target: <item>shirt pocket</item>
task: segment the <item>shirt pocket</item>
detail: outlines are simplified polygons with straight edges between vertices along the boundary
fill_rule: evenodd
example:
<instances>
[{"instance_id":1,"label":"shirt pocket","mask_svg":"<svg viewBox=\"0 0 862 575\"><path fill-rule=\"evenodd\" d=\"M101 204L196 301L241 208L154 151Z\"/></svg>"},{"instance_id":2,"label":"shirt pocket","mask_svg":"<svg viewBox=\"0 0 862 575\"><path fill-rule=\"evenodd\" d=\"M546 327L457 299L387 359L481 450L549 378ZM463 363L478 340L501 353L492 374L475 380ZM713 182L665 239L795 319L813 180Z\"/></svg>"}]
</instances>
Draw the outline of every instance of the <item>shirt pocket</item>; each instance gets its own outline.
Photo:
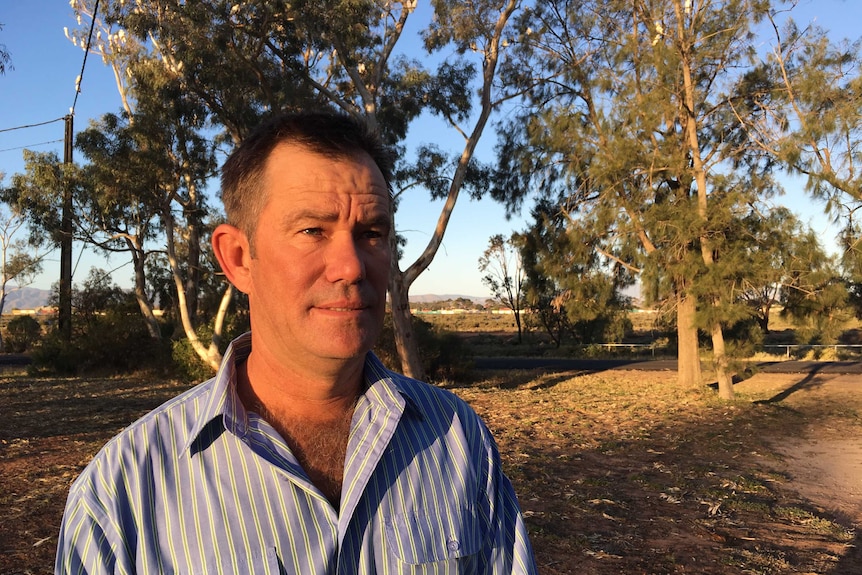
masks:
<instances>
[{"instance_id":1,"label":"shirt pocket","mask_svg":"<svg viewBox=\"0 0 862 575\"><path fill-rule=\"evenodd\" d=\"M451 510L422 510L409 514L392 516L385 519L384 524L386 548L395 565L424 565L436 563L449 566L459 566L458 572L465 572L460 567L472 564L471 558L480 551L482 538L478 520L473 509L466 508Z\"/></svg>"}]
</instances>

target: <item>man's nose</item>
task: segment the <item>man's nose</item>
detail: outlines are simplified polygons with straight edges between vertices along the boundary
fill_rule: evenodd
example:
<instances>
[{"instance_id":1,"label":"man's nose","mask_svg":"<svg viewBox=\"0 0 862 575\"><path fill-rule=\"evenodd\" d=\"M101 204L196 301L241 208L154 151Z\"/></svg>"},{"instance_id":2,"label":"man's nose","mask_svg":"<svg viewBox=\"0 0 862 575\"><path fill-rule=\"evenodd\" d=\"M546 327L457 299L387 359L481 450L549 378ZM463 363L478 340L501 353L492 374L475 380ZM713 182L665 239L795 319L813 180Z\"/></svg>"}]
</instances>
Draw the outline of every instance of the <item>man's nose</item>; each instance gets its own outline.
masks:
<instances>
[{"instance_id":1,"label":"man's nose","mask_svg":"<svg viewBox=\"0 0 862 575\"><path fill-rule=\"evenodd\" d=\"M330 241L330 245L327 248L325 258L327 280L333 283L341 282L356 283L365 278L365 263L362 251L355 237L350 233L336 234Z\"/></svg>"}]
</instances>

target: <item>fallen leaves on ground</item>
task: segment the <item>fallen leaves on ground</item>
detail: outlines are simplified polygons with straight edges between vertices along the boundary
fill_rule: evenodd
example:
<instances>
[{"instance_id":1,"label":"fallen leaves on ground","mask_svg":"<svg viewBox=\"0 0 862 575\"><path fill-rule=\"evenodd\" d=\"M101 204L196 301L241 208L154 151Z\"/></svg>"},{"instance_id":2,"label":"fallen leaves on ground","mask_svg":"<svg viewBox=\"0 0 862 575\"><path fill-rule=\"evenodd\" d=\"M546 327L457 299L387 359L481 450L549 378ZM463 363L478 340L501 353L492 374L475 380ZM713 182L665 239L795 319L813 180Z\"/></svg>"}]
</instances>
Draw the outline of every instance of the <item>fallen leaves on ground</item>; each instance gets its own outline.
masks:
<instances>
[{"instance_id":1,"label":"fallen leaves on ground","mask_svg":"<svg viewBox=\"0 0 862 575\"><path fill-rule=\"evenodd\" d=\"M720 402L709 388L695 389L678 386L673 373L611 371L600 373L489 372L480 380L445 385L472 404L495 434L507 472L519 496L542 574L764 574L809 573L837 575L862 571L854 518L842 516L801 496L774 445L783 438L829 431L847 437L862 437L862 390L833 392L820 375L809 379L758 375L734 403ZM104 378L33 378L19 373L0 377L0 513L0 574L51 572L57 531L69 484L106 440L141 415L188 386L145 376ZM774 402L768 401L796 385L795 391Z\"/></svg>"}]
</instances>

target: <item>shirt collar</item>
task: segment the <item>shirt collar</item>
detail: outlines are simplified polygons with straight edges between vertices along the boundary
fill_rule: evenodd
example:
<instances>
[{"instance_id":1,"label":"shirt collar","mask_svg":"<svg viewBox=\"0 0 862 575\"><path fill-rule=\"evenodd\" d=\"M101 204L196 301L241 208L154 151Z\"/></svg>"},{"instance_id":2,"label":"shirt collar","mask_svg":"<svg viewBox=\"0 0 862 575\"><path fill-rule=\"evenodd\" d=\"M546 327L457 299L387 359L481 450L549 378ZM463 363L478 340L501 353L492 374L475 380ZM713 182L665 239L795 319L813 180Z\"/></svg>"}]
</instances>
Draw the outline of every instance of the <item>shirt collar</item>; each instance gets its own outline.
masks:
<instances>
[{"instance_id":1,"label":"shirt collar","mask_svg":"<svg viewBox=\"0 0 862 575\"><path fill-rule=\"evenodd\" d=\"M414 395L414 390L411 382L416 383L405 376L387 369L373 352L369 352L366 356L364 368L364 373L366 388L366 396L371 392L376 392L379 400L391 405L393 403L402 404L406 410L422 418L423 414L418 402Z\"/></svg>"},{"instance_id":2,"label":"shirt collar","mask_svg":"<svg viewBox=\"0 0 862 575\"><path fill-rule=\"evenodd\" d=\"M214 378L203 384L210 387L204 397L203 408L199 413L192 428L186 448L192 448L204 431L215 421L220 421L222 425L221 431L226 430L232 432L240 437L244 436L248 427L248 419L246 410L240 401L236 391L236 365L246 360L251 351L251 335L249 331L231 342L225 352L218 371Z\"/></svg>"},{"instance_id":3,"label":"shirt collar","mask_svg":"<svg viewBox=\"0 0 862 575\"><path fill-rule=\"evenodd\" d=\"M208 385L209 389L205 395L204 407L197 417L185 448L190 450L209 426L220 420L223 427L218 431L227 431L243 438L248 431L248 418L247 413L236 392L236 365L246 360L251 352L251 333L247 332L232 341L226 350L218 371L214 378L200 385ZM419 404L414 397L410 379L386 368L373 352L368 352L365 359L364 372L366 394L373 388L379 399L388 404L401 404L416 416L423 417Z\"/></svg>"}]
</instances>

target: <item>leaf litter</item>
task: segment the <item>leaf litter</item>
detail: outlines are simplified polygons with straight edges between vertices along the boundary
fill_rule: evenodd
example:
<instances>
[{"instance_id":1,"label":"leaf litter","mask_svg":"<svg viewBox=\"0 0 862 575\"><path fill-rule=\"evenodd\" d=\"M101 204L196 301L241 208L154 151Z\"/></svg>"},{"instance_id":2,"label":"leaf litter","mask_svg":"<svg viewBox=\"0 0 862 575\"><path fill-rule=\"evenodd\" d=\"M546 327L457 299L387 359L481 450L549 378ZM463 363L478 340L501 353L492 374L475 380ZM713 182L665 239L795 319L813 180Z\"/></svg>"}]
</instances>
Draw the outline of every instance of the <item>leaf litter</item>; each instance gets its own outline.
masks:
<instances>
[{"instance_id":1,"label":"leaf litter","mask_svg":"<svg viewBox=\"0 0 862 575\"><path fill-rule=\"evenodd\" d=\"M504 464L519 496L541 574L780 574L789 573L834 574L862 572L857 529L862 517L862 503L846 500L848 491L836 483L832 493L818 493L800 472L798 453L805 457L813 442L862 440L862 391L819 374L812 377L759 374L737 386L738 400L721 403L710 389L685 388L676 383L674 373L611 371L598 373L484 372L481 380L443 384L468 401L481 414L496 437ZM102 378L33 378L20 373L0 376L0 404L5 405L0 432L0 575L51 572L61 514L69 484L104 442L135 419L188 387L180 383L141 376ZM770 399L794 387L801 389L770 403Z\"/></svg>"}]
</instances>

